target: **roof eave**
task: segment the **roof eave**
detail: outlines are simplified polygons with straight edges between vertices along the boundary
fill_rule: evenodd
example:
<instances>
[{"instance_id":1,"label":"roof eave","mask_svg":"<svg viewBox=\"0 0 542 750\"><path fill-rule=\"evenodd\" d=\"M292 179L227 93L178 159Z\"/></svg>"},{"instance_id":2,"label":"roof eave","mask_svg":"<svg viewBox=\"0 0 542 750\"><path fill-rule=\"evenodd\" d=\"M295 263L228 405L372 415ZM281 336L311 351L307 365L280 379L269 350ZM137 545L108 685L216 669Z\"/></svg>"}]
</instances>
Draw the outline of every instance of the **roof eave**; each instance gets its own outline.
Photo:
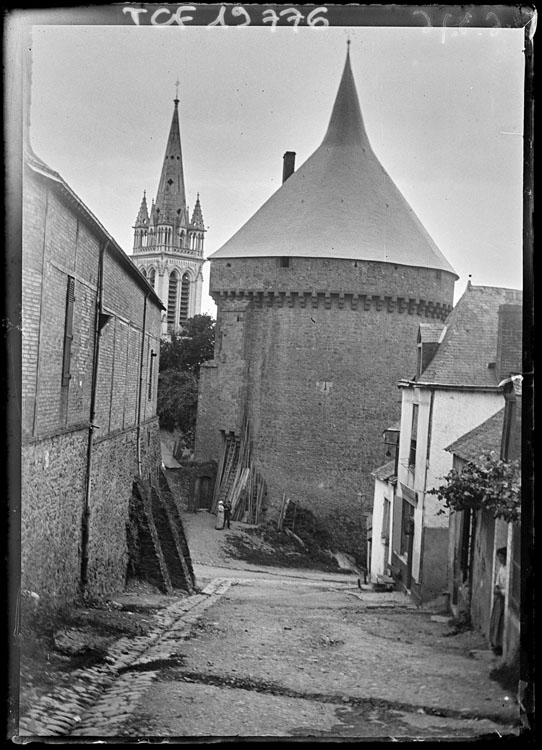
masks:
<instances>
[{"instance_id":1,"label":"roof eave","mask_svg":"<svg viewBox=\"0 0 542 750\"><path fill-rule=\"evenodd\" d=\"M503 389L498 385L481 385L467 384L445 383L433 381L420 381L403 379L398 382L397 387L402 388L413 388L417 387L421 388L449 390L476 391L499 392Z\"/></svg>"},{"instance_id":2,"label":"roof eave","mask_svg":"<svg viewBox=\"0 0 542 750\"><path fill-rule=\"evenodd\" d=\"M76 208L92 226L113 251L116 257L155 302L162 310L166 309L155 291L134 263L89 209L58 173L45 165L41 166L28 159L27 164L31 170L53 183L56 188L61 190L74 204Z\"/></svg>"}]
</instances>

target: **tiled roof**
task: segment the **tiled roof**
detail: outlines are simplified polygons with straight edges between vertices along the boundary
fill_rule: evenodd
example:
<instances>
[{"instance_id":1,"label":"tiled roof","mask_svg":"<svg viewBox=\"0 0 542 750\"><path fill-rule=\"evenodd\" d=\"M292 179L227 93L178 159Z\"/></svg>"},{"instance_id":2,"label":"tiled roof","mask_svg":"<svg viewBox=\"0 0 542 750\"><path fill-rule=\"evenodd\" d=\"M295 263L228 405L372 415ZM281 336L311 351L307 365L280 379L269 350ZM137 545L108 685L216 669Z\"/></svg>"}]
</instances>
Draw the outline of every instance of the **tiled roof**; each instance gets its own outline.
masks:
<instances>
[{"instance_id":1,"label":"tiled roof","mask_svg":"<svg viewBox=\"0 0 542 750\"><path fill-rule=\"evenodd\" d=\"M53 169L34 153L32 149L28 147L24 156L27 166L34 172L54 183L71 206L82 213L93 228L106 241L108 249L137 282L141 286L148 292L154 303L158 305L161 309L165 309L160 299L153 288L139 270L135 264L81 199L64 180L60 174Z\"/></svg>"},{"instance_id":2,"label":"tiled roof","mask_svg":"<svg viewBox=\"0 0 542 750\"><path fill-rule=\"evenodd\" d=\"M385 481L396 475L395 474L395 461L391 460L373 472L372 473L374 477L382 481Z\"/></svg>"},{"instance_id":3,"label":"tiled roof","mask_svg":"<svg viewBox=\"0 0 542 750\"><path fill-rule=\"evenodd\" d=\"M423 343L438 343L444 327L443 323L430 322L428 323L420 323L419 326L420 341Z\"/></svg>"},{"instance_id":4,"label":"tiled roof","mask_svg":"<svg viewBox=\"0 0 542 750\"><path fill-rule=\"evenodd\" d=\"M456 440L449 446L445 450L456 455L461 458L474 464L481 455L490 451L500 452L503 428L505 408L498 412L487 420Z\"/></svg>"},{"instance_id":5,"label":"tiled roof","mask_svg":"<svg viewBox=\"0 0 542 750\"><path fill-rule=\"evenodd\" d=\"M357 259L441 270L457 275L426 230L373 151L365 129L348 55L326 134L320 146L281 186L268 200L210 259L282 256Z\"/></svg>"},{"instance_id":6,"label":"tiled roof","mask_svg":"<svg viewBox=\"0 0 542 750\"><path fill-rule=\"evenodd\" d=\"M446 320L446 329L443 339L430 363L417 382L470 386L498 386L495 366L497 351L498 314L499 306L503 304L522 304L522 292L517 290L485 286L473 286L469 283L463 295Z\"/></svg>"}]
</instances>

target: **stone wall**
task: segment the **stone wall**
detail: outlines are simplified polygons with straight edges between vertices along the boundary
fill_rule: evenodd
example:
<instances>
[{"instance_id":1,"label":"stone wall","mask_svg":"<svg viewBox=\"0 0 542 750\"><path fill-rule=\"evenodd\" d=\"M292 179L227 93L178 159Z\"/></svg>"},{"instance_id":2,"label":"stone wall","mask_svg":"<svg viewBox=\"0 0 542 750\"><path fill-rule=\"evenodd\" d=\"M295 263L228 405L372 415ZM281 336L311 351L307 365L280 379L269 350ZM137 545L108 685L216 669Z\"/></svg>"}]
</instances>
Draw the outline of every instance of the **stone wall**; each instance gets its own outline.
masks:
<instances>
[{"instance_id":1,"label":"stone wall","mask_svg":"<svg viewBox=\"0 0 542 750\"><path fill-rule=\"evenodd\" d=\"M78 594L81 580L83 513L87 496L87 479L90 475L88 562L88 594L95 596L124 587L127 560L126 531L133 480L137 473L150 483L157 482L161 463L159 431L156 407L159 360L159 352L161 309L158 301L123 251L114 244L62 181L43 164L34 172L31 159L25 168L23 213L22 460L22 585L46 597L67 600ZM67 324L67 293L73 279L73 319L68 379L63 378ZM92 415L92 384L96 350L98 354L95 411ZM102 310L99 309L99 272L101 250L104 258ZM96 323L98 311L106 314L96 348ZM88 474L90 428L93 434Z\"/></svg>"},{"instance_id":2,"label":"stone wall","mask_svg":"<svg viewBox=\"0 0 542 750\"><path fill-rule=\"evenodd\" d=\"M78 430L27 444L22 446L21 461L22 500L21 505L21 588L37 592L41 597L68 600L78 595L81 561L81 529L85 492L85 478L88 430Z\"/></svg>"},{"instance_id":3,"label":"stone wall","mask_svg":"<svg viewBox=\"0 0 542 750\"><path fill-rule=\"evenodd\" d=\"M26 444L22 450L22 475L23 501L21 505L21 534L23 542L21 550L22 588L33 590L48 599L69 600L78 595L80 582L82 518L86 495L86 472L88 430L78 430ZM88 589L89 596L98 596L120 590L125 586L127 559L126 530L133 480L137 472L137 456L136 429L132 428L96 441L93 448L91 491L90 495ZM157 482L160 465L160 451L158 419L143 424L142 475Z\"/></svg>"},{"instance_id":4,"label":"stone wall","mask_svg":"<svg viewBox=\"0 0 542 750\"><path fill-rule=\"evenodd\" d=\"M217 335L214 360L202 370L195 453L196 460L218 459L222 432L239 432L246 411L254 443L254 464L267 481L269 517L276 513L284 493L315 512L327 524L338 546L364 562L365 513L371 508L373 489L372 471L384 461L382 431L400 418L401 408L397 380L416 374L416 339L419 321L444 318L452 307L453 277L445 272L361 261L292 258L290 267L282 268L276 258L212 261L211 290L217 304Z\"/></svg>"}]
</instances>

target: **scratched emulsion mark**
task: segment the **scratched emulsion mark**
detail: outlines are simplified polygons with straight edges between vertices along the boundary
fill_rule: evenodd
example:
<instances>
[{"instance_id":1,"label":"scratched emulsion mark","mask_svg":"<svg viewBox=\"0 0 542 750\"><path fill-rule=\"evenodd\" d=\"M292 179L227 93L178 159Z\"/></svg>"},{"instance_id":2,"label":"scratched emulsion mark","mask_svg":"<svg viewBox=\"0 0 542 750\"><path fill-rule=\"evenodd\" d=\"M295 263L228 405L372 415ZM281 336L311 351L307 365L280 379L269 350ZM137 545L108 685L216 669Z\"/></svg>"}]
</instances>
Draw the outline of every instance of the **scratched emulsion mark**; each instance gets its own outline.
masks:
<instances>
[{"instance_id":1,"label":"scratched emulsion mark","mask_svg":"<svg viewBox=\"0 0 542 750\"><path fill-rule=\"evenodd\" d=\"M462 11L457 15L447 11L440 19L440 15L436 18L432 19L430 13L426 10L416 9L412 11L413 16L420 16L425 22L425 26L422 27L422 31L426 33L432 28L437 27L442 29L442 43L445 43L447 30L452 28L457 29L461 32L467 28L472 23L473 15L467 10L464 14ZM494 31L491 33L496 33L496 30L502 27L500 20L495 12L490 11L485 15L485 19Z\"/></svg>"}]
</instances>

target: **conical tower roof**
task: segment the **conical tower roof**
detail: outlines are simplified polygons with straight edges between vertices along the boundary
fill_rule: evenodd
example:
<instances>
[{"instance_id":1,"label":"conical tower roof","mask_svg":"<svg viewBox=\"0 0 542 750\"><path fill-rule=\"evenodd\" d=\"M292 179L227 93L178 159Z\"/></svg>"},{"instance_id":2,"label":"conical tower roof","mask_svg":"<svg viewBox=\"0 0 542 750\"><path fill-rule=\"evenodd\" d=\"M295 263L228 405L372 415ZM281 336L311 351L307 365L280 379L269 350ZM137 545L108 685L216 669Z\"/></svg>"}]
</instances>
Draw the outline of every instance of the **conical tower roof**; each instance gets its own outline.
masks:
<instances>
[{"instance_id":1,"label":"conical tower roof","mask_svg":"<svg viewBox=\"0 0 542 750\"><path fill-rule=\"evenodd\" d=\"M178 112L179 99L175 98L174 103L174 111L169 135L156 199L153 218L156 223L163 223L174 224L179 222L179 218L185 210L186 204L180 131Z\"/></svg>"},{"instance_id":2,"label":"conical tower roof","mask_svg":"<svg viewBox=\"0 0 542 750\"><path fill-rule=\"evenodd\" d=\"M339 258L376 261L443 270L456 274L425 229L372 150L364 125L348 53L345 66L327 131L321 145L297 171L293 173L243 227L210 258L287 256Z\"/></svg>"}]
</instances>

